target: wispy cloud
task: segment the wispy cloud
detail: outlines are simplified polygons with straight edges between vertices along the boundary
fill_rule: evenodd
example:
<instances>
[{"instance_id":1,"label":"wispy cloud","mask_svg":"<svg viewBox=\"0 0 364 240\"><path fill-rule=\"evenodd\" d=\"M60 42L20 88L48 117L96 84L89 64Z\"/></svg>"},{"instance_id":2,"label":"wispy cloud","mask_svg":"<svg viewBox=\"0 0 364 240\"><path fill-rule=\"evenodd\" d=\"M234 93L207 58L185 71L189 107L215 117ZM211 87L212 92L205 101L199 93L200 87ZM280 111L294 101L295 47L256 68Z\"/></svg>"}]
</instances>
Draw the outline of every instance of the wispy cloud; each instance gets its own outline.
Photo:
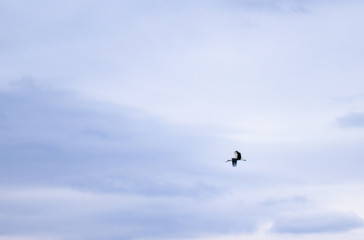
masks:
<instances>
[{"instance_id":1,"label":"wispy cloud","mask_svg":"<svg viewBox=\"0 0 364 240\"><path fill-rule=\"evenodd\" d=\"M364 227L364 221L359 217L355 214L351 213L329 212L317 213L317 212L312 214L292 215L283 216L277 219L274 223L272 227L272 231L280 233L308 234L316 233L335 232L344 232L358 228Z\"/></svg>"},{"instance_id":2,"label":"wispy cloud","mask_svg":"<svg viewBox=\"0 0 364 240\"><path fill-rule=\"evenodd\" d=\"M122 106L79 98L75 92L63 91L38 86L29 80L14 83L11 88L0 92L0 105L3 117L1 130L2 136L0 147L2 180L0 205L6 209L0 219L4 234L11 235L21 234L30 236L45 235L57 236L63 239L98 238L119 239L129 239L141 237L190 237L214 233L240 233L253 234L264 221L276 221L274 227L278 231L293 231L295 225L284 228L285 218L280 218L280 211L300 209L313 209L310 199L297 193L293 197L290 192L286 197L271 198L265 195L255 199L254 194L261 192L261 188L270 189L284 180L263 171L245 170L244 175L240 176L229 166L225 171L221 168L225 159L220 152L226 149L219 139L208 134L205 138L206 127L200 132L187 127L168 124L159 119L144 112ZM217 170L215 162L220 162Z\"/></svg>"},{"instance_id":3,"label":"wispy cloud","mask_svg":"<svg viewBox=\"0 0 364 240\"><path fill-rule=\"evenodd\" d=\"M201 198L210 198L225 189L206 180L196 178L198 169L205 163L197 161L199 149L213 146L213 141L205 139L197 133L182 134L181 129L174 130L174 126L166 124L161 125L160 120L145 113L120 106L97 102L90 103L77 97L71 92L59 91L38 87L30 81L22 81L16 83L11 90L0 92L0 105L3 117L1 132L2 136L0 144L2 187L4 188L0 204L7 209L1 219L3 234L24 234L51 233L64 235L63 229L67 229L68 234L80 235L84 228L96 228L85 237L98 236L114 236L125 237L153 235L157 236L183 234L182 229L191 229L191 234L201 227L194 227L192 219L206 222L208 226L219 225L219 218L210 220L205 216L194 213L196 201ZM6 191L11 185L19 190ZM205 171L209 168L213 170L212 166L205 166ZM77 228L74 221L81 222ZM165 231L166 226L171 229Z\"/></svg>"},{"instance_id":4,"label":"wispy cloud","mask_svg":"<svg viewBox=\"0 0 364 240\"><path fill-rule=\"evenodd\" d=\"M363 128L364 126L364 112L351 112L344 116L338 118L337 121L339 125L340 126L346 128Z\"/></svg>"},{"instance_id":5,"label":"wispy cloud","mask_svg":"<svg viewBox=\"0 0 364 240\"><path fill-rule=\"evenodd\" d=\"M197 133L182 134L182 130L167 124L163 124L158 118L150 116L143 112L124 107L111 104L96 102L88 102L77 97L70 92L43 89L29 83L25 84L21 83L10 91L0 93L2 114L2 135L1 144L2 170L4 178L29 183L38 180L42 182L62 181L66 179L83 182L94 181L95 186L102 185L98 180L85 179L87 174L91 178L101 174L110 174L116 176L134 169L135 177L131 175L128 184L130 189L141 190L144 188L136 186L143 182L150 185L145 191L152 192L153 181L136 179L149 172L161 172L165 169L176 169L176 166L186 166L186 162L178 162L182 158L194 153L202 147L213 143ZM122 186L125 181L122 177L118 180L110 180L113 184ZM172 185L164 187L171 190L176 188ZM193 162L195 157L187 162ZM91 183L86 185L92 188Z\"/></svg>"},{"instance_id":6,"label":"wispy cloud","mask_svg":"<svg viewBox=\"0 0 364 240\"><path fill-rule=\"evenodd\" d=\"M88 239L130 239L198 237L244 235L246 239L276 239L288 232L293 239L309 240L319 236L353 238L350 229L359 229L364 213L362 206L363 160L362 66L363 32L363 3L358 1L243 0L151 1L108 0L101 2L81 0L56 2L19 0L0 2L0 26L4 33L0 40L0 207L0 239L40 239L48 237L71 240ZM240 149L247 161L234 168L224 162ZM338 197L336 185L350 190ZM338 234L333 230L339 223L343 225ZM7 82L29 76L28 80ZM349 113L337 119L338 113ZM331 124L335 117L338 128ZM266 229L273 223L272 232ZM330 99L339 99L335 105Z\"/></svg>"}]
</instances>

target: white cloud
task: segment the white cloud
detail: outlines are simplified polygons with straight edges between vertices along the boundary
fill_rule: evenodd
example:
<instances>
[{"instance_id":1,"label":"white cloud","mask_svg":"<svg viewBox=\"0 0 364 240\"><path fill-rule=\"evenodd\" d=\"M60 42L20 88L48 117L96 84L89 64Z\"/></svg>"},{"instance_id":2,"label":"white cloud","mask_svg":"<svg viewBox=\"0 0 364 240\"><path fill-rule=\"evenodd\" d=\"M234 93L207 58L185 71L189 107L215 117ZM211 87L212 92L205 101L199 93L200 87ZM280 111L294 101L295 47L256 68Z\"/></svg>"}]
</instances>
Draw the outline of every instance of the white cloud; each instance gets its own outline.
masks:
<instances>
[{"instance_id":1,"label":"white cloud","mask_svg":"<svg viewBox=\"0 0 364 240\"><path fill-rule=\"evenodd\" d=\"M72 240L70 234L91 238L86 232L92 228L99 238L193 237L255 239L279 239L286 235L267 231L270 226L286 227L284 214L291 213L294 219L306 219L305 211L326 218L330 212L335 220L353 220L343 213L352 212L363 220L363 212L360 195L362 182L363 135L359 128L339 128L345 123L360 123L360 116L346 113L363 113L362 44L364 35L361 29L363 4L357 1L282 1L187 1L182 2L148 1L108 1L104 2L66 1L55 3L41 1L1 2L0 19L7 34L1 37L0 72L0 170L4 192L18 201L0 201L0 208L8 210L1 225L9 238L29 238L49 235ZM319 233L322 239L360 239L361 229L336 233ZM223 163L236 150L240 150L248 160L234 169ZM317 234L288 234L291 239L317 239ZM7 85L9 80L20 79L27 75L34 80Z\"/></svg>"},{"instance_id":2,"label":"white cloud","mask_svg":"<svg viewBox=\"0 0 364 240\"><path fill-rule=\"evenodd\" d=\"M282 7L258 11L266 2L260 0L253 10L245 4L238 7L220 2L209 4L204 2L179 5L155 3L144 7L138 4L106 5L97 12L95 6L70 6L75 15L71 19L66 15L59 19L52 21L66 29L64 25L82 13L86 20L82 20L80 38L66 32L68 39L57 42L57 38L50 44L30 48L39 63L18 59L13 60L22 73L41 79L58 79L53 84L60 87L75 88L93 97L117 102L147 110L174 122L196 124L206 124L251 131L249 138L264 141L282 141L314 140L313 135L319 130L324 141L332 139L332 129L326 127L343 109L330 105L329 98L357 94L361 81L360 55L355 53L361 45L363 35L360 30L361 4L353 1L347 2L298 3L294 1L281 1L278 6L302 5L309 10L305 12L276 11ZM129 9L130 14L118 14L114 9ZM92 33L99 33L91 36L82 32L90 28ZM103 28L95 24L100 18Z\"/></svg>"},{"instance_id":3,"label":"white cloud","mask_svg":"<svg viewBox=\"0 0 364 240\"><path fill-rule=\"evenodd\" d=\"M327 232L337 232L348 231L357 228L363 227L364 221L356 215L352 213L341 213L330 212L326 213L316 213L306 214L302 216L297 216L290 214L286 216L282 216L277 219L274 223L272 229L274 231L282 233L288 233L305 234Z\"/></svg>"},{"instance_id":4,"label":"white cloud","mask_svg":"<svg viewBox=\"0 0 364 240\"><path fill-rule=\"evenodd\" d=\"M6 210L1 220L6 234L23 234L31 236L38 234L53 235L68 239L70 235L86 237L145 237L177 237L202 236L206 234L255 233L262 225L280 220L281 212L294 212L298 218L302 217L302 211L322 211L323 205L312 200L318 194L306 187L316 182L326 182L332 177L331 173L322 171L326 167L316 164L316 172L321 172L320 176L306 176L305 172L309 170L312 162L291 158L301 154L298 148L288 152L282 150L282 146L245 146L248 160L235 169L223 163L233 151L229 142L225 143L209 134L204 138L205 131L165 123L145 113L120 106L81 99L74 93L39 87L30 81L23 81L0 93L3 120L1 129L3 136L1 144L2 197L0 203ZM339 208L345 211L359 211L356 205ZM336 181L343 182L350 178L344 174ZM86 233L84 229L95 229L91 232ZM259 155L262 148L266 151Z\"/></svg>"}]
</instances>

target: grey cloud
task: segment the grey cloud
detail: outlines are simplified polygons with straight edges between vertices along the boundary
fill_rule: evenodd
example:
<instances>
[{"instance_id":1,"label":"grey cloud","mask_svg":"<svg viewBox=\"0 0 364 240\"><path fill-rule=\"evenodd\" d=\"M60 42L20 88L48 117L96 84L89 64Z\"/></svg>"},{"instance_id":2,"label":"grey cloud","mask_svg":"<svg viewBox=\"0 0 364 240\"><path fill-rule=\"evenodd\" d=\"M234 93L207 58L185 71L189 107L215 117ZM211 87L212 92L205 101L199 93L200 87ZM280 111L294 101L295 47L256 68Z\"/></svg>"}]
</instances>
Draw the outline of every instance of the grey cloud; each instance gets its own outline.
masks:
<instances>
[{"instance_id":1,"label":"grey cloud","mask_svg":"<svg viewBox=\"0 0 364 240\"><path fill-rule=\"evenodd\" d=\"M282 233L307 234L313 233L336 232L345 232L356 228L360 228L364 226L364 221L354 213L328 212L322 213L315 213L310 215L306 214L298 214L283 216L277 219L274 223L271 230L275 232Z\"/></svg>"},{"instance_id":2,"label":"grey cloud","mask_svg":"<svg viewBox=\"0 0 364 240\"><path fill-rule=\"evenodd\" d=\"M57 234L66 239L98 239L102 238L113 239L138 239L142 237L158 238L193 237L202 233L252 232L256 229L258 221L256 216L253 216L254 210L242 205L232 208L227 205L217 205L207 199L203 201L198 199L180 198L141 197L136 195L120 194L96 194L88 192L79 192L74 190L52 189L45 189L41 190L33 189L19 189L8 192L1 190L2 197L0 204L3 210L0 220L3 234L31 234L40 233Z\"/></svg>"},{"instance_id":3,"label":"grey cloud","mask_svg":"<svg viewBox=\"0 0 364 240\"><path fill-rule=\"evenodd\" d=\"M272 177L247 172L244 176L231 175L230 166L226 172L219 167L219 172L214 167L215 161L221 161L220 140L210 134L205 135L208 130L204 128L201 135L197 129L171 125L143 112L122 106L80 99L75 92L59 91L34 85L31 80L23 80L13 84L9 90L0 91L0 106L2 118L0 149L0 159L1 191L0 208L4 210L0 220L1 232L8 234L42 234L59 235L67 239L121 239L131 239L145 236L160 238L180 236L193 237L204 233L255 232L262 218L270 214L275 215L275 209L269 206L251 205L236 201L226 204L218 198L228 193L229 188L233 186L247 190L271 181ZM16 198L6 198L7 193L3 189L13 188L21 195ZM51 189L44 192L40 189ZM76 196L68 198L68 194ZM255 184L240 184L251 182Z\"/></svg>"},{"instance_id":4,"label":"grey cloud","mask_svg":"<svg viewBox=\"0 0 364 240\"><path fill-rule=\"evenodd\" d=\"M209 149L217 150L215 140L205 138L196 133L183 134L183 127L173 126L142 112L121 106L83 100L78 97L76 93L47 89L34 85L31 80L16 82L10 90L0 92L0 106L2 118L0 149L0 171L2 188L21 188L20 193L26 189L56 189L42 194L29 192L17 200L0 200L0 208L4 210L0 220L2 234L52 234L67 235L67 239L92 239L92 236L122 239L131 239L135 237L152 236L161 237L187 234L191 236L212 229L218 232L230 231L239 226L224 222L226 218L236 222L238 215L229 216L232 212L228 210L213 217L210 210L201 211L196 209L203 206L198 202L207 202L227 188L209 181L208 169L214 169L206 163ZM92 200L63 199L62 192L51 196L58 188L75 189L83 199L84 193L99 196L97 201ZM250 231L256 226L255 221L247 220L241 231ZM124 209L123 200L129 196L136 203L127 210ZM109 210L102 211L105 204L110 206ZM115 200L107 202L110 193Z\"/></svg>"},{"instance_id":5,"label":"grey cloud","mask_svg":"<svg viewBox=\"0 0 364 240\"><path fill-rule=\"evenodd\" d=\"M90 102L78 98L74 93L42 89L26 81L17 83L13 90L0 92L0 105L2 120L0 148L1 166L0 170L4 179L9 183L50 183L75 184L86 188L113 189L124 189L120 186L126 183L128 189L150 193L154 191L175 192L178 187L166 179L164 184L158 184L158 181L148 180L148 178L154 179L153 175L160 176L165 173L186 169L194 161L195 157L181 161L187 153L193 155L213 142L191 133L184 135L179 128L179 133L174 133L172 125L164 124L158 119L141 112L128 108L104 103Z\"/></svg>"},{"instance_id":6,"label":"grey cloud","mask_svg":"<svg viewBox=\"0 0 364 240\"><path fill-rule=\"evenodd\" d=\"M339 125L339 126L347 128L363 128L364 126L364 112L351 112L353 113L349 113L346 115L338 118L337 121Z\"/></svg>"},{"instance_id":7,"label":"grey cloud","mask_svg":"<svg viewBox=\"0 0 364 240\"><path fill-rule=\"evenodd\" d=\"M0 105L2 120L0 147L0 174L1 178L0 193L0 208L3 213L0 217L1 232L5 234L41 234L58 235L65 239L135 239L143 237L165 238L184 237L193 237L206 233L253 233L265 219L272 220L276 219L275 230L279 232L290 231L299 233L301 226L283 224L291 219L277 217L281 211L300 209L310 209L309 199L301 195L279 197L256 203L247 203L243 199L228 198L230 188L237 189L249 197L251 190L273 188L287 180L265 172L251 171L246 168L237 169L214 167L215 162L226 157L220 140L210 134L205 136L209 129L203 129L202 134L196 129L172 125L146 113L122 106L82 99L75 92L59 91L34 85L31 80L23 80L13 84L10 90L0 91ZM346 220L349 228L355 224L349 218L340 218ZM6 189L13 189L15 193L9 194ZM328 223L321 228L333 225ZM255 164L249 161L245 164ZM312 227L308 224L309 231Z\"/></svg>"}]
</instances>

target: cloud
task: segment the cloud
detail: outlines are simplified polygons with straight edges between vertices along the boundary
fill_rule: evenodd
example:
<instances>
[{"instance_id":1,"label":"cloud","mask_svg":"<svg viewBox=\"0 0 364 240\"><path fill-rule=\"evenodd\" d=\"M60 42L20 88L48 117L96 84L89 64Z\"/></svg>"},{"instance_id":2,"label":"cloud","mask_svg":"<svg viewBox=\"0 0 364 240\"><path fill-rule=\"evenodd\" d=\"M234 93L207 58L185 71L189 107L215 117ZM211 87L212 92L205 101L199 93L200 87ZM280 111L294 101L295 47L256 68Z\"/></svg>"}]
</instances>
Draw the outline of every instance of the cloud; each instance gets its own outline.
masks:
<instances>
[{"instance_id":1,"label":"cloud","mask_svg":"<svg viewBox=\"0 0 364 240\"><path fill-rule=\"evenodd\" d=\"M345 128L363 128L364 126L364 112L351 112L353 113L348 113L347 115L340 117L337 120L338 125Z\"/></svg>"},{"instance_id":2,"label":"cloud","mask_svg":"<svg viewBox=\"0 0 364 240\"><path fill-rule=\"evenodd\" d=\"M301 124L307 125L327 107L323 103L327 95L335 95L352 82L343 80L348 66L355 67L358 62L349 53L361 46L361 36L357 26L362 16L359 3L337 1L333 4L317 4L312 1L198 1L177 2L150 1L109 1L101 3L87 3L83 1L64 1L57 3L30 4L22 0L22 4L4 3L3 17L7 30L5 51L2 56L4 67L0 70L2 79L15 79L28 74L46 82L50 79L58 79L52 84L74 88L93 96L142 108L177 122L207 124L246 129L260 133L259 139L283 137L284 133L288 135L297 130ZM284 14L280 11L250 11L254 9L290 9L302 6L314 8L309 14ZM360 74L360 66L347 72ZM329 89L327 79L336 83ZM326 39L330 39L330 44L326 44ZM332 68L340 72L332 73ZM353 59L350 62L342 59Z\"/></svg>"},{"instance_id":3,"label":"cloud","mask_svg":"<svg viewBox=\"0 0 364 240\"><path fill-rule=\"evenodd\" d=\"M220 208L220 202L211 201L227 190L226 186L212 181L210 174L215 171L211 149L218 150L218 140L210 136L206 137L189 129L186 134L183 126L176 126L168 124L157 118L140 111L122 106L82 99L74 92L62 91L37 86L30 80L23 80L14 83L9 89L0 92L0 105L2 120L0 150L0 171L2 178L0 207L6 209L0 219L2 234L43 234L69 238L71 234L89 239L103 237L121 239L129 239L140 236L162 236L191 235L212 230L220 232L230 231L239 226L236 214L229 216L234 211L229 208L211 214L214 208ZM255 220L245 220L241 231L252 231L255 227ZM236 224L226 223L228 219Z\"/></svg>"},{"instance_id":4,"label":"cloud","mask_svg":"<svg viewBox=\"0 0 364 240\"><path fill-rule=\"evenodd\" d=\"M327 125L337 111L326 104L329 97L355 95L363 82L360 50L363 40L361 25L363 4L356 1L234 1L121 1L89 2L81 0L56 3L41 1L36 4L26 1L17 2L5 1L1 2L0 15L6 34L0 42L1 55L0 86L8 80L30 75L35 79L17 82L0 90L0 207L2 211L0 229L7 236L53 236L63 239L89 239L176 238L188 235L192 237L208 234L244 233L253 235L260 225L277 220L277 224L283 221L282 212L294 212L294 218L306 219L299 209L320 213L326 204L314 203L312 199L317 193L303 190L306 185L362 183L362 137L343 139ZM223 163L237 149L241 149L248 161L234 169ZM359 214L361 204L345 206ZM320 190L325 189L334 196L338 193L327 186L319 185Z\"/></svg>"},{"instance_id":5,"label":"cloud","mask_svg":"<svg viewBox=\"0 0 364 240\"><path fill-rule=\"evenodd\" d=\"M291 215L283 216L277 219L274 223L271 230L275 232L282 233L305 234L319 233L332 232L345 232L353 229L360 228L364 226L364 221L354 213L340 212L323 212L319 213L296 215Z\"/></svg>"},{"instance_id":6,"label":"cloud","mask_svg":"<svg viewBox=\"0 0 364 240\"><path fill-rule=\"evenodd\" d=\"M27 183L64 183L80 185L89 188L133 190L150 193L154 191L169 192L178 192L178 187L170 181L163 180L165 175L187 167L195 161L197 153L214 142L196 132L184 133L183 128L166 124L158 118L148 115L144 112L117 105L85 100L77 97L75 93L42 88L35 85L30 81L16 82L12 90L0 92L0 102L2 121L2 140L0 144L1 166L1 173L8 182ZM152 176L156 174L162 179L158 180ZM197 162L193 164L197 167L202 163Z\"/></svg>"},{"instance_id":7,"label":"cloud","mask_svg":"<svg viewBox=\"0 0 364 240\"><path fill-rule=\"evenodd\" d=\"M37 85L30 79L13 82L7 89L0 92L1 125L0 159L0 171L2 178L0 207L6 210L0 218L3 233L8 235L21 234L25 236L51 235L64 239L94 238L125 239L148 237L160 238L193 237L208 234L244 233L253 234L265 221L275 221L274 231L304 231L302 226L283 225L291 219L281 217L280 212L302 209L313 210L312 201L300 191L276 192L275 188L292 182L292 176L287 176L288 166L279 160L279 146L269 146L252 144L243 146L251 151L260 153L239 168L222 168L223 160L240 146L231 150L232 141L227 141L207 128L197 128L171 124L143 111L116 104L83 98L76 92L58 90ZM307 168L300 168L300 173L292 173L296 176L305 174ZM305 215L297 213L294 218L306 219ZM308 232L316 227L307 223ZM265 161L267 154L261 150L269 151L269 161ZM340 220L350 219L335 215ZM322 229L335 223L328 222Z\"/></svg>"},{"instance_id":8,"label":"cloud","mask_svg":"<svg viewBox=\"0 0 364 240\"><path fill-rule=\"evenodd\" d=\"M140 237L171 237L194 236L205 233L238 231L242 232L254 230L255 224L249 218L241 219L241 215L233 214L234 210L214 204L209 201L204 202L191 198L141 196L135 195L82 192L75 190L58 188L40 189L29 188L23 189L18 189L12 190L2 190L1 206L6 207L0 219L3 234L51 234L69 239L97 239L101 238L116 239L136 239ZM240 213L242 209L237 209Z\"/></svg>"},{"instance_id":9,"label":"cloud","mask_svg":"<svg viewBox=\"0 0 364 240\"><path fill-rule=\"evenodd\" d=\"M282 209L292 209L298 206L306 206L308 200L299 195L275 200L267 199L256 203L250 199L251 193L262 187L269 188L283 180L266 173L242 168L240 174L231 167L222 170L223 159L227 158L225 145L220 138L210 134L207 128L200 130L180 125L173 125L145 112L119 105L82 98L75 92L57 90L36 85L32 80L21 80L13 83L8 89L0 92L0 105L2 120L0 150L0 171L2 178L0 207L4 209L0 222L3 234L42 235L50 235L65 239L131 239L141 237L192 237L206 234L221 233L252 233L258 229L263 219L271 219ZM238 190L244 197L231 195Z\"/></svg>"}]
</instances>

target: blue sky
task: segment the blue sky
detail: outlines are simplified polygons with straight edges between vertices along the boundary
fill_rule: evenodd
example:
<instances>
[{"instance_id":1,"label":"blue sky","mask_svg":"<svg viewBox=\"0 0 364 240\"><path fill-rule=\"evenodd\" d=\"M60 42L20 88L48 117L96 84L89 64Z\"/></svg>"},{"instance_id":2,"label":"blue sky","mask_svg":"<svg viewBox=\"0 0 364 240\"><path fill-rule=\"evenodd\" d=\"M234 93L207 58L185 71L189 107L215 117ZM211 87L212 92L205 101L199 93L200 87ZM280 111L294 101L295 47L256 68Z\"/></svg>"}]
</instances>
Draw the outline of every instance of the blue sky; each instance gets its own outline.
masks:
<instances>
[{"instance_id":1,"label":"blue sky","mask_svg":"<svg viewBox=\"0 0 364 240\"><path fill-rule=\"evenodd\" d=\"M292 0L262 1L156 1L42 1L6 1L0 1L0 205L0 240L42 240L121 239L220 240L224 239L275 240L286 239L361 240L364 235L363 178L364 98L364 32L362 28L364 4L360 1L298 1ZM240 150L246 161L233 168L224 161L232 157L235 150Z\"/></svg>"}]
</instances>

